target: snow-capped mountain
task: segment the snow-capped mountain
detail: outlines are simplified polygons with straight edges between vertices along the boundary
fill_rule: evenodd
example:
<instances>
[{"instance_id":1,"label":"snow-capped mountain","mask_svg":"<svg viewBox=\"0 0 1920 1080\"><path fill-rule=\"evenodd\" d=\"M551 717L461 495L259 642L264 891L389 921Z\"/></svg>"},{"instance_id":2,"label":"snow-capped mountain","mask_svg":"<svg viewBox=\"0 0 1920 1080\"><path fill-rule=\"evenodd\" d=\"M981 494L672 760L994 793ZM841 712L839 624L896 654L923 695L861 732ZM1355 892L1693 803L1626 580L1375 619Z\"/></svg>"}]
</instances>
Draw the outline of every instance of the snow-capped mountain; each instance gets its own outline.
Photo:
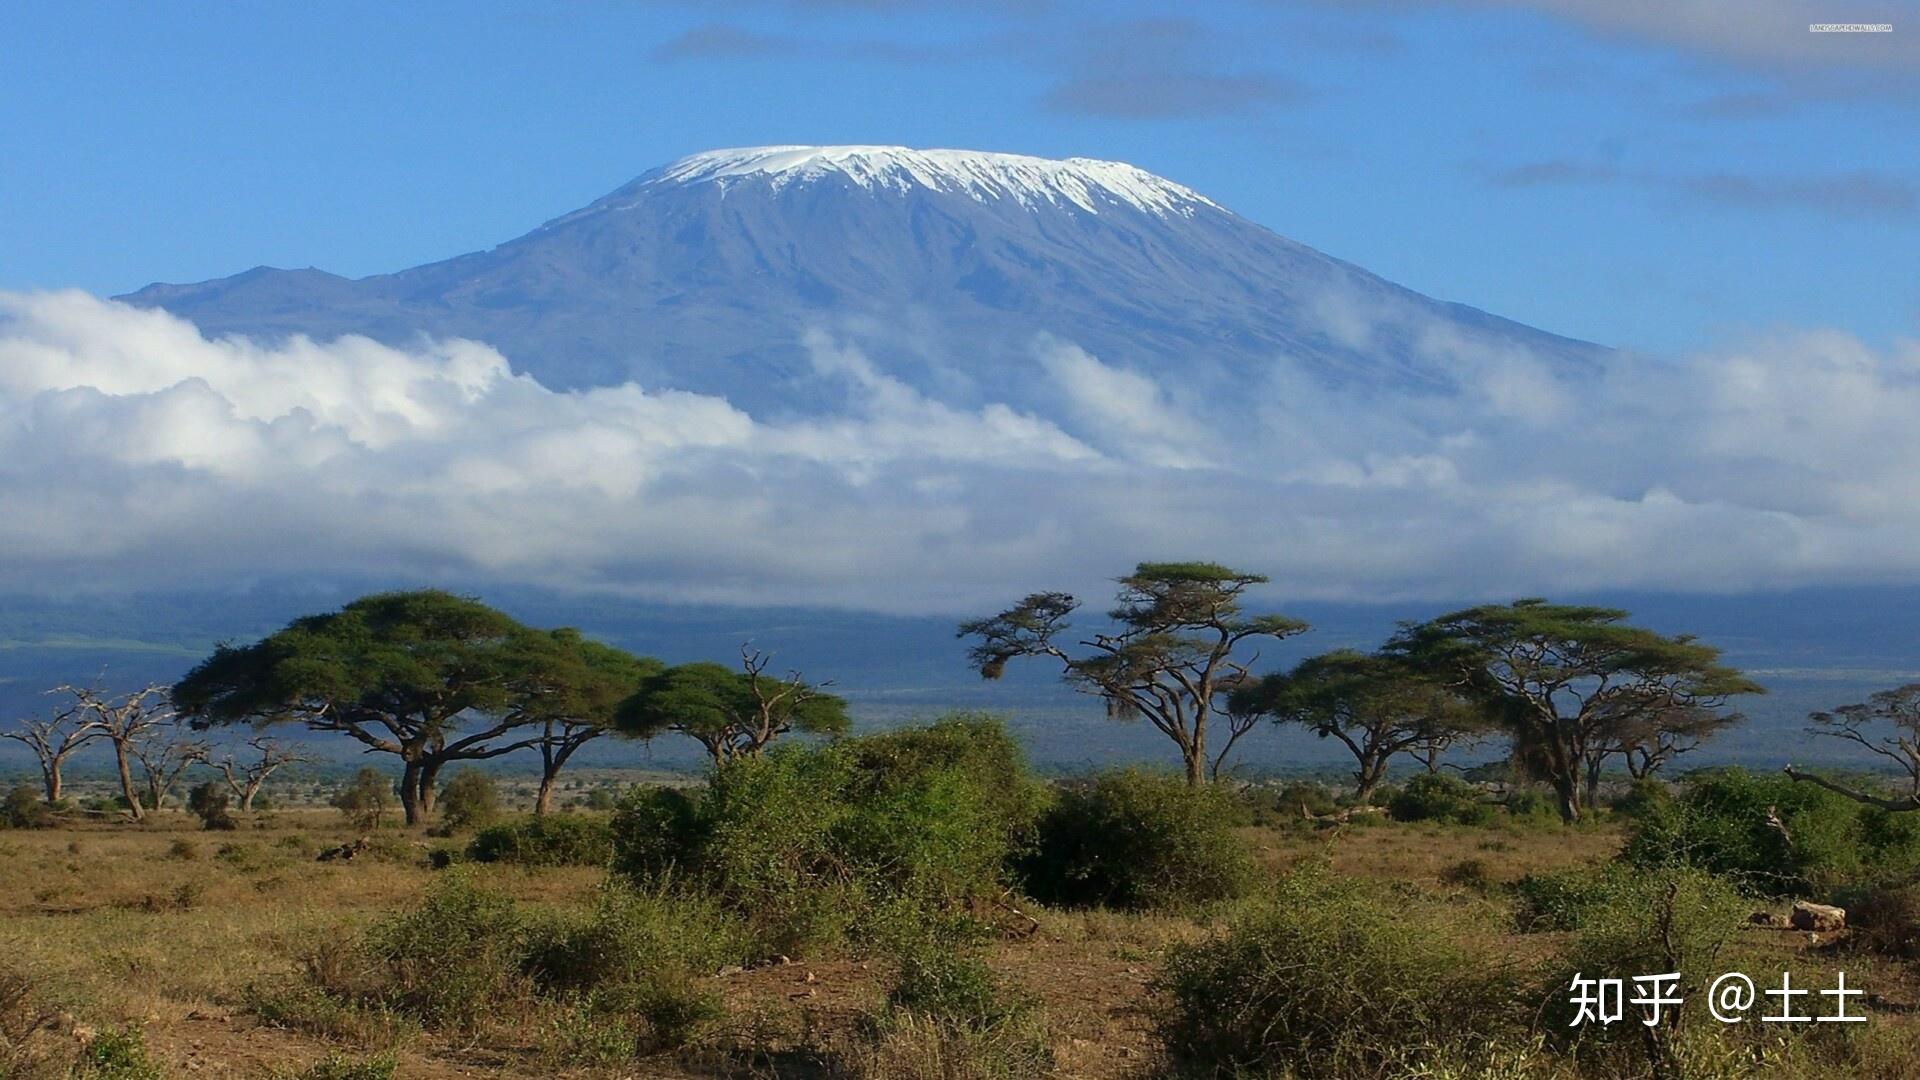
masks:
<instances>
[{"instance_id":1,"label":"snow-capped mountain","mask_svg":"<svg viewBox=\"0 0 1920 1080\"><path fill-rule=\"evenodd\" d=\"M1575 367L1589 366L1605 350L1410 291L1267 230L1192 190L1123 163L950 150L785 146L700 153L646 174L599 200L493 249L390 274L351 280L317 270L261 269L194 285L151 285L123 299L185 315L210 334L335 336L351 332L398 344L425 334L482 339L552 387L580 387L625 381L720 394L749 409L808 413L831 407L833 389L817 377L801 339L811 330L852 337L884 372L944 401L1034 405L1033 341L1044 333L1079 345L1108 363L1200 392L1234 389L1283 358L1330 382L1374 381L1443 391L1452 385L1462 350L1526 350Z\"/></svg>"}]
</instances>

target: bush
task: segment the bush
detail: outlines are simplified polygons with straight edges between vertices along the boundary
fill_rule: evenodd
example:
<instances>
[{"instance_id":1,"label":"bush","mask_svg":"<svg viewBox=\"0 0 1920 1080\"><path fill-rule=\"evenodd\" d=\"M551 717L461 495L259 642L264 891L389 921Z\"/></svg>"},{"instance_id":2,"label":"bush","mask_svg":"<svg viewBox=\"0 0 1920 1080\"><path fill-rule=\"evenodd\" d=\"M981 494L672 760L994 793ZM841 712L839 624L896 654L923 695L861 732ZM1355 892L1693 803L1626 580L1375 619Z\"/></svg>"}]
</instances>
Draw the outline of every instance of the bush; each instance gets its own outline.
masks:
<instances>
[{"instance_id":1,"label":"bush","mask_svg":"<svg viewBox=\"0 0 1920 1080\"><path fill-rule=\"evenodd\" d=\"M1651 778L1636 779L1626 792L1612 802L1610 809L1616 814L1634 820L1646 819L1669 811L1675 803L1675 797L1671 788L1664 782Z\"/></svg>"},{"instance_id":2,"label":"bush","mask_svg":"<svg viewBox=\"0 0 1920 1080\"><path fill-rule=\"evenodd\" d=\"M486 827L498 820L501 812L498 792L492 779L476 769L464 768L454 774L438 793L436 804L443 832L449 835L455 832Z\"/></svg>"},{"instance_id":3,"label":"bush","mask_svg":"<svg viewBox=\"0 0 1920 1080\"><path fill-rule=\"evenodd\" d=\"M1729 882L1693 867L1675 867L1655 871L1617 872L1607 876L1607 900L1586 910L1580 932L1562 961L1562 970L1545 988L1544 1029L1582 1056L1609 1053L1637 1059L1656 1076L1685 1075L1688 1059L1713 1054L1713 1044L1730 1033L1707 1013L1706 992L1720 973L1744 967L1728 954L1741 931L1751 906ZM1671 994L1684 1003L1663 1009L1662 1024L1647 1027L1638 1008L1629 1005L1625 1023L1573 1026L1572 980L1577 973L1592 977L1678 972L1681 979Z\"/></svg>"},{"instance_id":4,"label":"bush","mask_svg":"<svg viewBox=\"0 0 1920 1080\"><path fill-rule=\"evenodd\" d=\"M1309 781L1295 781L1287 784L1278 792L1273 801L1274 808L1283 821L1298 820L1312 816L1323 816L1337 812L1338 806L1332 794L1321 784Z\"/></svg>"},{"instance_id":5,"label":"bush","mask_svg":"<svg viewBox=\"0 0 1920 1080\"><path fill-rule=\"evenodd\" d=\"M584 919L559 922L542 928L529 952L527 967L539 988L546 993L582 992L610 986L632 986L667 979L677 981L712 974L722 966L745 959L739 924L710 899L672 895L665 891L643 892L617 882L603 887L592 912Z\"/></svg>"},{"instance_id":6,"label":"bush","mask_svg":"<svg viewBox=\"0 0 1920 1080\"><path fill-rule=\"evenodd\" d=\"M996 719L957 715L924 728L905 729L817 746L789 746L717 769L703 790L637 789L624 799L612 822L616 870L645 888L666 884L706 892L743 919L762 952L798 953L862 933L861 920L907 907L928 910L953 907L976 897L997 895L1008 857L1025 841L1041 800L1041 788L1028 777L1019 748Z\"/></svg>"},{"instance_id":7,"label":"bush","mask_svg":"<svg viewBox=\"0 0 1920 1080\"><path fill-rule=\"evenodd\" d=\"M53 823L51 811L41 799L35 788L27 784L19 784L10 789L0 807L0 824L7 828L25 829L50 827Z\"/></svg>"},{"instance_id":8,"label":"bush","mask_svg":"<svg viewBox=\"0 0 1920 1080\"><path fill-rule=\"evenodd\" d=\"M1483 892L1491 890L1497 883L1493 870L1484 858L1470 857L1455 862L1443 868L1438 875L1442 884Z\"/></svg>"},{"instance_id":9,"label":"bush","mask_svg":"<svg viewBox=\"0 0 1920 1080\"><path fill-rule=\"evenodd\" d=\"M1868 889L1856 895L1842 897L1847 914L1847 924L1853 931L1849 943L1868 951L1905 959L1920 959L1920 885Z\"/></svg>"},{"instance_id":10,"label":"bush","mask_svg":"<svg viewBox=\"0 0 1920 1080\"><path fill-rule=\"evenodd\" d=\"M580 805L587 810L598 812L610 812L616 808L618 801L616 793L606 788L594 788L581 798Z\"/></svg>"},{"instance_id":11,"label":"bush","mask_svg":"<svg viewBox=\"0 0 1920 1080\"><path fill-rule=\"evenodd\" d=\"M391 1055L381 1055L357 1060L335 1050L321 1061L296 1074L292 1074L292 1080L394 1080L397 1068L397 1060Z\"/></svg>"},{"instance_id":12,"label":"bush","mask_svg":"<svg viewBox=\"0 0 1920 1080\"><path fill-rule=\"evenodd\" d=\"M562 816L550 814L484 828L475 835L465 851L469 859L483 863L502 862L533 866L560 866L565 865L606 866L613 856L613 832L608 823L602 819Z\"/></svg>"},{"instance_id":13,"label":"bush","mask_svg":"<svg viewBox=\"0 0 1920 1080\"><path fill-rule=\"evenodd\" d=\"M1590 913L1606 903L1623 871L1616 866L1600 868L1579 868L1553 872L1529 874L1512 883L1516 929L1524 933L1578 930L1587 924Z\"/></svg>"},{"instance_id":14,"label":"bush","mask_svg":"<svg viewBox=\"0 0 1920 1080\"><path fill-rule=\"evenodd\" d=\"M1459 949L1449 928L1410 916L1404 903L1374 895L1364 884L1305 869L1282 879L1274 892L1206 941L1172 947L1154 985L1170 1004L1159 1020L1158 1033L1174 1062L1203 1075L1317 1077L1434 1076L1507 1033L1518 1013L1514 989L1493 966Z\"/></svg>"},{"instance_id":15,"label":"bush","mask_svg":"<svg viewBox=\"0 0 1920 1080\"><path fill-rule=\"evenodd\" d=\"M164 1072L152 1061L145 1048L143 1038L136 1028L103 1031L84 1047L72 1075L78 1080L164 1080Z\"/></svg>"},{"instance_id":16,"label":"bush","mask_svg":"<svg viewBox=\"0 0 1920 1080\"><path fill-rule=\"evenodd\" d=\"M1839 887L1909 881L1920 868L1920 819L1863 805L1814 786L1779 777L1757 777L1736 768L1693 779L1682 798L1639 819L1624 854L1636 866L1687 865L1730 877L1747 890L1773 895L1829 895Z\"/></svg>"},{"instance_id":17,"label":"bush","mask_svg":"<svg viewBox=\"0 0 1920 1080\"><path fill-rule=\"evenodd\" d=\"M1232 831L1238 813L1231 796L1216 787L1190 788L1182 779L1133 769L1104 773L1090 783L1066 788L1040 820L1035 845L1019 863L1025 890L1038 901L1063 906L1106 906L1133 909L1166 909L1240 896L1252 879L1252 864Z\"/></svg>"},{"instance_id":18,"label":"bush","mask_svg":"<svg viewBox=\"0 0 1920 1080\"><path fill-rule=\"evenodd\" d=\"M1481 798L1477 789L1461 780L1441 774L1421 773L1409 779L1388 804L1388 812L1396 820L1405 822L1430 821L1464 824L1486 824L1494 818L1495 807Z\"/></svg>"},{"instance_id":19,"label":"bush","mask_svg":"<svg viewBox=\"0 0 1920 1080\"><path fill-rule=\"evenodd\" d=\"M482 1017L520 996L525 986L521 969L527 946L527 924L510 899L475 886L466 875L456 869L430 886L420 906L377 923L368 930L362 948L376 966L376 994L381 1003L429 1025L474 1030Z\"/></svg>"},{"instance_id":20,"label":"bush","mask_svg":"<svg viewBox=\"0 0 1920 1080\"><path fill-rule=\"evenodd\" d=\"M355 828L365 831L377 829L392 803L393 785L385 775L373 767L363 767L355 775L352 781L333 795L330 805L339 810Z\"/></svg>"},{"instance_id":21,"label":"bush","mask_svg":"<svg viewBox=\"0 0 1920 1080\"><path fill-rule=\"evenodd\" d=\"M187 809L201 819L203 830L230 831L238 827L230 811L230 800L225 786L208 780L190 789L187 802Z\"/></svg>"}]
</instances>

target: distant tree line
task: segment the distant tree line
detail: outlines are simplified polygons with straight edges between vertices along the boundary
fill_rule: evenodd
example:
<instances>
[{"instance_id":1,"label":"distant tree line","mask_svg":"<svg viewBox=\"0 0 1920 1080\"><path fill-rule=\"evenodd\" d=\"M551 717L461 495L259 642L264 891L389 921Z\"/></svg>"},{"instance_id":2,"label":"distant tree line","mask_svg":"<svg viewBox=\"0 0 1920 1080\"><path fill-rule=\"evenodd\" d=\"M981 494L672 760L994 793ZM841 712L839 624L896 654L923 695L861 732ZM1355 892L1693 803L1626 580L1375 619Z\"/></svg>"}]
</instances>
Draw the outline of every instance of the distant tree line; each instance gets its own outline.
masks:
<instances>
[{"instance_id":1,"label":"distant tree line","mask_svg":"<svg viewBox=\"0 0 1920 1080\"><path fill-rule=\"evenodd\" d=\"M1246 593L1267 578L1210 562L1142 563L1117 580L1116 602L1101 630L1073 631L1079 600L1063 592L1036 592L997 614L960 624L974 670L994 680L1017 658L1048 659L1074 688L1101 699L1111 719L1148 722L1172 743L1190 787L1220 781L1236 746L1265 724L1294 726L1342 745L1352 757L1355 800L1372 798L1398 756L1436 773L1449 749L1503 735L1518 773L1552 788L1561 817L1573 822L1592 809L1609 763L1644 779L1741 719L1728 702L1764 689L1721 660L1718 650L1688 635L1665 635L1629 623L1622 609L1531 600L1472 607L1402 627L1374 653L1337 649L1262 675L1252 670L1260 648L1309 631L1302 619L1245 611ZM340 735L399 761L398 801L410 826L431 820L446 766L532 750L542 763L535 812L548 814L559 773L581 746L612 733L645 740L671 732L697 741L716 765L757 756L787 733L839 736L850 726L845 701L795 672L774 675L767 654L743 646L737 667L707 661L670 667L566 629L534 629L477 600L434 589L371 594L332 612L304 617L250 645L221 645L177 683L115 694L84 685L54 688L59 706L2 734L30 748L39 763L47 805L62 801L62 768L76 751L97 742L111 746L125 812L136 820L167 805L181 777L195 766L210 770L245 812L274 772L301 759L298 750L271 735L281 724ZM1892 810L1920 809L1920 683L1812 717L1813 732L1850 741L1900 767L1907 788L1888 797L1788 767L1788 775ZM216 751L208 734L246 725L246 740Z\"/></svg>"}]
</instances>

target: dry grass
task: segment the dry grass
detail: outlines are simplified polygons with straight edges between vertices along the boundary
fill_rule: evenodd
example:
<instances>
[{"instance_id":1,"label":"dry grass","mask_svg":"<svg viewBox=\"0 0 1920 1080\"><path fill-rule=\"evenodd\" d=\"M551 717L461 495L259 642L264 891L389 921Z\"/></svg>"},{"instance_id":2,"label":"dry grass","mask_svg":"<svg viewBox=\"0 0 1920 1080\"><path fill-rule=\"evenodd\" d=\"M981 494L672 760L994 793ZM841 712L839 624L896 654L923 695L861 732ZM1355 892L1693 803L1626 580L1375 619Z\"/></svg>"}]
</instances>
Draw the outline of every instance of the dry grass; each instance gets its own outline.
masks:
<instances>
[{"instance_id":1,"label":"dry grass","mask_svg":"<svg viewBox=\"0 0 1920 1080\"><path fill-rule=\"evenodd\" d=\"M550 1018L505 1017L476 1037L458 1038L410 1029L268 1025L254 1007L263 992L298 983L298 959L318 941L344 940L383 915L414 902L435 875L424 859L432 840L390 828L380 840L381 853L345 863L316 863L313 853L354 836L331 811L296 810L267 815L234 833L202 833L178 813L144 826L93 825L0 834L0 966L28 980L36 1007L64 1016L53 1027L138 1025L155 1057L178 1074L254 1080L317 1061L336 1048L357 1052L396 1042L402 1078L842 1075L976 1076L950 1034L908 1020L877 1034L871 1026L891 974L884 961L839 960L732 971L716 979L728 1016L690 1056L613 1065L577 1064L558 1055ZM1204 934L1214 917L1038 910L1033 934L994 945L989 960L1000 976L1035 999L1058 1075L1077 1077L1138 1077L1152 1074L1157 1053L1148 984L1168 945ZM1270 874L1307 860L1325 860L1335 873L1381 880L1416 904L1446 906L1473 937L1524 964L1552 949L1553 935L1511 935L1499 886L1524 874L1606 860L1619 848L1620 834L1604 828L1484 828L1387 824L1319 832L1262 826L1244 833ZM1805 983L1840 969L1896 1007L1914 1003L1911 970L1897 962L1811 945L1803 935L1755 930L1756 947ZM601 873L580 867L529 871L496 865L473 867L477 881L531 906L570 910L588 905ZM1897 1075L1898 1030L1887 1040L1885 1075ZM1487 880L1476 886L1457 867L1477 858Z\"/></svg>"}]
</instances>

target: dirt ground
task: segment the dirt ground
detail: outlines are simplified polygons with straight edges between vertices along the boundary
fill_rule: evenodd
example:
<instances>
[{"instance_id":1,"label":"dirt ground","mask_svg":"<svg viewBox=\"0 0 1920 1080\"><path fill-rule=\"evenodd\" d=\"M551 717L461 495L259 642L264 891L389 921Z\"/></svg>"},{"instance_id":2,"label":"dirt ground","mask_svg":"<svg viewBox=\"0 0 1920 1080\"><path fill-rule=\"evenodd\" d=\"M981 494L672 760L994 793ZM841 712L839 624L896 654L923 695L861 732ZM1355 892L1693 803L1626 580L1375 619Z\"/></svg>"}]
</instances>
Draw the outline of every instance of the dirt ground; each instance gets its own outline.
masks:
<instances>
[{"instance_id":1,"label":"dirt ground","mask_svg":"<svg viewBox=\"0 0 1920 1080\"><path fill-rule=\"evenodd\" d=\"M304 1067L340 1046L327 1040L264 1023L249 1006L249 988L292 978L300 949L322 937L342 937L416 899L432 878L426 837L388 830L383 855L325 864L315 852L353 838L337 813L294 809L260 816L236 833L205 833L177 812L141 826L99 824L0 834L0 962L29 976L39 997L65 1011L65 1028L137 1025L155 1057L177 1075L256 1080ZM850 1032L881 1003L890 973L877 961L778 964L719 976L729 1014L723 1041L735 1049L710 1061L655 1061L614 1070L565 1070L543 1053L536 1032L500 1033L463 1042L418 1033L394 1046L404 1078L807 1075L818 1071L809 1050ZM1167 943L1205 933L1201 921L1167 916L1037 911L1038 930L996 945L990 959L998 974L1043 1005L1060 1075L1099 1079L1150 1076L1155 1058L1148 982ZM1382 824L1326 830L1250 827L1244 837L1272 873L1305 860L1327 860L1335 872L1387 881L1410 894L1456 905L1493 947L1521 956L1551 946L1549 935L1515 935L1496 890L1462 883L1461 863L1478 860L1479 880L1494 882L1610 858L1621 841L1615 830ZM1755 930L1795 973L1841 965L1892 1011L1909 1010L1916 998L1908 971L1896 964L1832 956L1805 934ZM486 865L475 869L482 883L532 905L584 905L603 875L585 868L532 870Z\"/></svg>"}]
</instances>

